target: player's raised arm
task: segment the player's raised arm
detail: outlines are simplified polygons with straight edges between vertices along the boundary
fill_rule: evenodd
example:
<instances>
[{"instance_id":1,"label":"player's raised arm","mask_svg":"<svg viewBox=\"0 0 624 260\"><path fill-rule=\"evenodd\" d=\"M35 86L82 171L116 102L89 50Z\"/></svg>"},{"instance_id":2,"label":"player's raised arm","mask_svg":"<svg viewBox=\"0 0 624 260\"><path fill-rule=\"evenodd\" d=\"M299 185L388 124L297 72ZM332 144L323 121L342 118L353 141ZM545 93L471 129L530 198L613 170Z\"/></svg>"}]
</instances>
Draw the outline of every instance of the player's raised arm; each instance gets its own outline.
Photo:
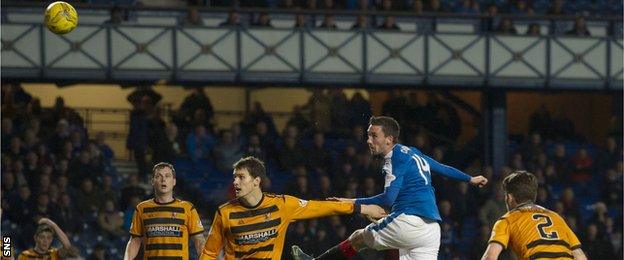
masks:
<instances>
[{"instance_id":1,"label":"player's raised arm","mask_svg":"<svg viewBox=\"0 0 624 260\"><path fill-rule=\"evenodd\" d=\"M383 207L391 207L396 199L402 186L405 173L405 168L404 163L397 163L393 165L390 171L386 172L384 189L383 193L371 197L363 198L359 198L355 200L356 204L368 204L379 205Z\"/></svg>"},{"instance_id":2,"label":"player's raised arm","mask_svg":"<svg viewBox=\"0 0 624 260\"><path fill-rule=\"evenodd\" d=\"M587 258L582 249L578 248L572 251L573 256L575 260L587 260Z\"/></svg>"},{"instance_id":3,"label":"player's raised arm","mask_svg":"<svg viewBox=\"0 0 624 260\"><path fill-rule=\"evenodd\" d=\"M202 251L200 257L201 260L217 259L220 253L223 249L223 240L224 240L222 215L219 210L217 210L209 232L209 234Z\"/></svg>"},{"instance_id":4,"label":"player's raised arm","mask_svg":"<svg viewBox=\"0 0 624 260\"><path fill-rule=\"evenodd\" d=\"M497 243L489 243L488 247L487 247L485 252L481 259L482 260L496 260L499 258L498 257L503 250L504 249L503 246Z\"/></svg>"},{"instance_id":5,"label":"player's raised arm","mask_svg":"<svg viewBox=\"0 0 624 260\"><path fill-rule=\"evenodd\" d=\"M38 224L44 224L50 226L58 237L61 243L65 249L70 249L72 245L68 237L56 223L51 220L47 218L41 218L38 222Z\"/></svg>"},{"instance_id":6,"label":"player's raised arm","mask_svg":"<svg viewBox=\"0 0 624 260\"><path fill-rule=\"evenodd\" d=\"M350 201L327 201L305 200L297 198L292 196L284 195L284 200L285 206L293 220L299 220L315 218L335 215L350 214L355 214L360 213L377 219L385 216L386 214L383 208L373 205L360 205Z\"/></svg>"},{"instance_id":7,"label":"player's raised arm","mask_svg":"<svg viewBox=\"0 0 624 260\"><path fill-rule=\"evenodd\" d=\"M462 181L469 182L473 185L480 187L482 187L486 185L488 181L485 177L481 176L481 175L473 177L455 168L441 163L433 159L414 148L411 149L415 150L419 155L419 156L423 158L430 168L430 170L437 173L456 180Z\"/></svg>"}]
</instances>

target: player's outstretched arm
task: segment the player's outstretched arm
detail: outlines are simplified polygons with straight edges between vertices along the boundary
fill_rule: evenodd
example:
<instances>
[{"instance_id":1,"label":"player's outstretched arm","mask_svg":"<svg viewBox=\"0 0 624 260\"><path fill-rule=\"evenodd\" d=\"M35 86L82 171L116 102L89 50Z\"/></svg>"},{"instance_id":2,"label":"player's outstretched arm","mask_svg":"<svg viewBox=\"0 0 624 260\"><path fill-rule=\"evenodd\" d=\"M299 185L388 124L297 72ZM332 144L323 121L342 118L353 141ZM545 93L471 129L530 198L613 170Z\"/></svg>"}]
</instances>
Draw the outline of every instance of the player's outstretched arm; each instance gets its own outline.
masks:
<instances>
[{"instance_id":1,"label":"player's outstretched arm","mask_svg":"<svg viewBox=\"0 0 624 260\"><path fill-rule=\"evenodd\" d=\"M201 256L205 243L206 240L205 239L202 233L199 234L193 235L192 238L197 254L197 256Z\"/></svg>"},{"instance_id":2,"label":"player's outstretched arm","mask_svg":"<svg viewBox=\"0 0 624 260\"><path fill-rule=\"evenodd\" d=\"M217 259L223 248L223 243L224 239L226 239L223 235L223 223L219 209L215 214L214 219L204 246L203 247L203 251L201 251L200 258L202 260L208 260Z\"/></svg>"},{"instance_id":3,"label":"player's outstretched arm","mask_svg":"<svg viewBox=\"0 0 624 260\"><path fill-rule=\"evenodd\" d=\"M285 195L286 208L291 212L292 219L297 220L309 219L328 216L346 214L355 214L359 213L364 214L373 218L383 218L386 214L384 209L376 205L362 205L358 204L353 201L321 201L311 200L309 201L296 198L291 196Z\"/></svg>"},{"instance_id":4,"label":"player's outstretched arm","mask_svg":"<svg viewBox=\"0 0 624 260\"><path fill-rule=\"evenodd\" d=\"M582 249L578 248L572 251L573 256L575 260L587 260L587 258Z\"/></svg>"},{"instance_id":5,"label":"player's outstretched arm","mask_svg":"<svg viewBox=\"0 0 624 260\"><path fill-rule=\"evenodd\" d=\"M496 260L499 258L498 257L503 250L504 249L502 245L497 243L489 243L489 244L481 259L482 260Z\"/></svg>"},{"instance_id":6,"label":"player's outstretched arm","mask_svg":"<svg viewBox=\"0 0 624 260\"><path fill-rule=\"evenodd\" d=\"M68 237L60 228L56 223L51 220L47 218L41 218L38 222L38 224L44 224L49 226L53 228L61 243L65 249L70 249L71 247L71 243Z\"/></svg>"},{"instance_id":7,"label":"player's outstretched arm","mask_svg":"<svg viewBox=\"0 0 624 260\"><path fill-rule=\"evenodd\" d=\"M131 237L127 244L124 255L124 260L131 260L135 258L139 252L142 241L142 237L131 236Z\"/></svg>"}]
</instances>

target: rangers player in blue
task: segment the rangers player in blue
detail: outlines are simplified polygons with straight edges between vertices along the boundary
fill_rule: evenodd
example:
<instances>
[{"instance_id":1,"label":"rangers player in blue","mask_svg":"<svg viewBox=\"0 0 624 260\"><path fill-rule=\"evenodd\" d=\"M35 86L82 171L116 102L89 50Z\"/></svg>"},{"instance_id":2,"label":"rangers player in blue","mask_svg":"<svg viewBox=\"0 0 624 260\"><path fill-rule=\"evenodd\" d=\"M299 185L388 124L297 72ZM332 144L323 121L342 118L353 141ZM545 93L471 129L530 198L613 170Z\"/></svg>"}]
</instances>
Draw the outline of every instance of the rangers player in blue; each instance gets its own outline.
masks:
<instances>
[{"instance_id":1,"label":"rangers player in blue","mask_svg":"<svg viewBox=\"0 0 624 260\"><path fill-rule=\"evenodd\" d=\"M394 118L381 116L370 118L367 143L373 155L379 155L384 157L383 172L385 176L385 189L383 193L369 198L358 198L354 201L359 204L375 204L384 207L392 207L391 213L383 219L369 225L363 229L357 230L346 240L330 249L316 259L349 259L365 248L370 248L378 250L399 249L400 259L437 259L440 244L441 234L439 222L441 221L431 181L431 171L435 172L452 179L468 182L475 186L482 187L489 181L483 176L472 177L454 168L442 164L430 158L417 149L396 143L400 132L399 123ZM314 259L307 255L297 246L293 246L292 251L293 257L298 260ZM336 200L351 200L340 198Z\"/></svg>"}]
</instances>

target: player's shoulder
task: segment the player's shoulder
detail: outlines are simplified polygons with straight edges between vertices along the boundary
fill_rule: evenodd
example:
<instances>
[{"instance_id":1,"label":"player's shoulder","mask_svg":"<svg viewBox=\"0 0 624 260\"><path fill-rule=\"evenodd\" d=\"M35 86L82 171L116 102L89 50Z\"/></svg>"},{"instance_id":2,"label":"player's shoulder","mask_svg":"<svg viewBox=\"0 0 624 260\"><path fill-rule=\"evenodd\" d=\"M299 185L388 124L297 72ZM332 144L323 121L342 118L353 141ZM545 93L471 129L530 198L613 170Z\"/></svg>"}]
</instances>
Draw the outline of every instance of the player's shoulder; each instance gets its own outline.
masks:
<instances>
[{"instance_id":1,"label":"player's shoulder","mask_svg":"<svg viewBox=\"0 0 624 260\"><path fill-rule=\"evenodd\" d=\"M266 198L277 199L283 199L287 196L289 195L277 194L265 192L264 195Z\"/></svg>"},{"instance_id":2,"label":"player's shoulder","mask_svg":"<svg viewBox=\"0 0 624 260\"><path fill-rule=\"evenodd\" d=\"M531 217L535 214L543 214L551 216L558 216L558 214L557 213L539 205L535 204L529 204L516 208L503 215L510 219L516 219L526 217Z\"/></svg>"},{"instance_id":3,"label":"player's shoulder","mask_svg":"<svg viewBox=\"0 0 624 260\"><path fill-rule=\"evenodd\" d=\"M31 248L26 250L25 250L20 253L19 256L24 256L28 257L30 256L34 257L39 255L33 250L35 249Z\"/></svg>"},{"instance_id":4,"label":"player's shoulder","mask_svg":"<svg viewBox=\"0 0 624 260\"><path fill-rule=\"evenodd\" d=\"M174 205L180 207L182 207L186 209L191 210L195 208L194 204L192 202L185 200L175 198Z\"/></svg>"},{"instance_id":5,"label":"player's shoulder","mask_svg":"<svg viewBox=\"0 0 624 260\"><path fill-rule=\"evenodd\" d=\"M402 162L410 160L413 154L416 153L413 149L414 148L404 145L400 144L396 144L393 149L392 152L393 153L391 158L393 162Z\"/></svg>"},{"instance_id":6,"label":"player's shoulder","mask_svg":"<svg viewBox=\"0 0 624 260\"><path fill-rule=\"evenodd\" d=\"M225 210L229 208L234 206L238 206L240 205L240 201L236 198L234 198L220 205L219 205L218 209L221 210Z\"/></svg>"},{"instance_id":7,"label":"player's shoulder","mask_svg":"<svg viewBox=\"0 0 624 260\"><path fill-rule=\"evenodd\" d=\"M138 203L136 207L138 209L140 209L153 206L156 205L156 204L153 199L147 199L149 200L145 200Z\"/></svg>"}]
</instances>

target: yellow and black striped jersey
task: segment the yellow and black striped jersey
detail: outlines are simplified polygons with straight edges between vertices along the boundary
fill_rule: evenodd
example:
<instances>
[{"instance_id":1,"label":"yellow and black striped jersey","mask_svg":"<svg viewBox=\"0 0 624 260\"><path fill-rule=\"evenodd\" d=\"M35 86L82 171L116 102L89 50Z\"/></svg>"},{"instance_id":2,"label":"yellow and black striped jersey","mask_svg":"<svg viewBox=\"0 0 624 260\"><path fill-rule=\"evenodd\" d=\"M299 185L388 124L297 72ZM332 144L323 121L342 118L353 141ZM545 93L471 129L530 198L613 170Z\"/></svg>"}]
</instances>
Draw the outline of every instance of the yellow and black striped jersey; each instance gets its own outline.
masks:
<instances>
[{"instance_id":1,"label":"yellow and black striped jersey","mask_svg":"<svg viewBox=\"0 0 624 260\"><path fill-rule=\"evenodd\" d=\"M59 251L57 248L51 247L44 254L37 253L33 248L24 251L18 256L18 260L40 259L58 260L59 258Z\"/></svg>"},{"instance_id":2,"label":"yellow and black striped jersey","mask_svg":"<svg viewBox=\"0 0 624 260\"><path fill-rule=\"evenodd\" d=\"M138 204L135 210L130 229L130 235L138 237L143 237L144 253L144 259L159 259L160 256L167 256L169 260L176 259L189 259L189 237L203 232L204 229L198 214L192 203L177 199L169 203L159 203L152 199L142 202Z\"/></svg>"},{"instance_id":3,"label":"yellow and black striped jersey","mask_svg":"<svg viewBox=\"0 0 624 260\"><path fill-rule=\"evenodd\" d=\"M561 217L556 213L540 206L533 204L529 204L518 207L504 215L495 223L489 243L500 243L505 249L509 245L520 259L573 259L572 250L580 248L581 244L576 236Z\"/></svg>"},{"instance_id":4,"label":"yellow and black striped jersey","mask_svg":"<svg viewBox=\"0 0 624 260\"><path fill-rule=\"evenodd\" d=\"M297 220L308 219L333 215L354 213L355 208L354 204L350 202L322 201L309 201L286 195L265 194L257 206L247 207L235 199L219 207L216 213L205 245L200 259L216 259L223 250L225 254L225 259L280 259L284 245L286 233L289 224Z\"/></svg>"}]
</instances>

